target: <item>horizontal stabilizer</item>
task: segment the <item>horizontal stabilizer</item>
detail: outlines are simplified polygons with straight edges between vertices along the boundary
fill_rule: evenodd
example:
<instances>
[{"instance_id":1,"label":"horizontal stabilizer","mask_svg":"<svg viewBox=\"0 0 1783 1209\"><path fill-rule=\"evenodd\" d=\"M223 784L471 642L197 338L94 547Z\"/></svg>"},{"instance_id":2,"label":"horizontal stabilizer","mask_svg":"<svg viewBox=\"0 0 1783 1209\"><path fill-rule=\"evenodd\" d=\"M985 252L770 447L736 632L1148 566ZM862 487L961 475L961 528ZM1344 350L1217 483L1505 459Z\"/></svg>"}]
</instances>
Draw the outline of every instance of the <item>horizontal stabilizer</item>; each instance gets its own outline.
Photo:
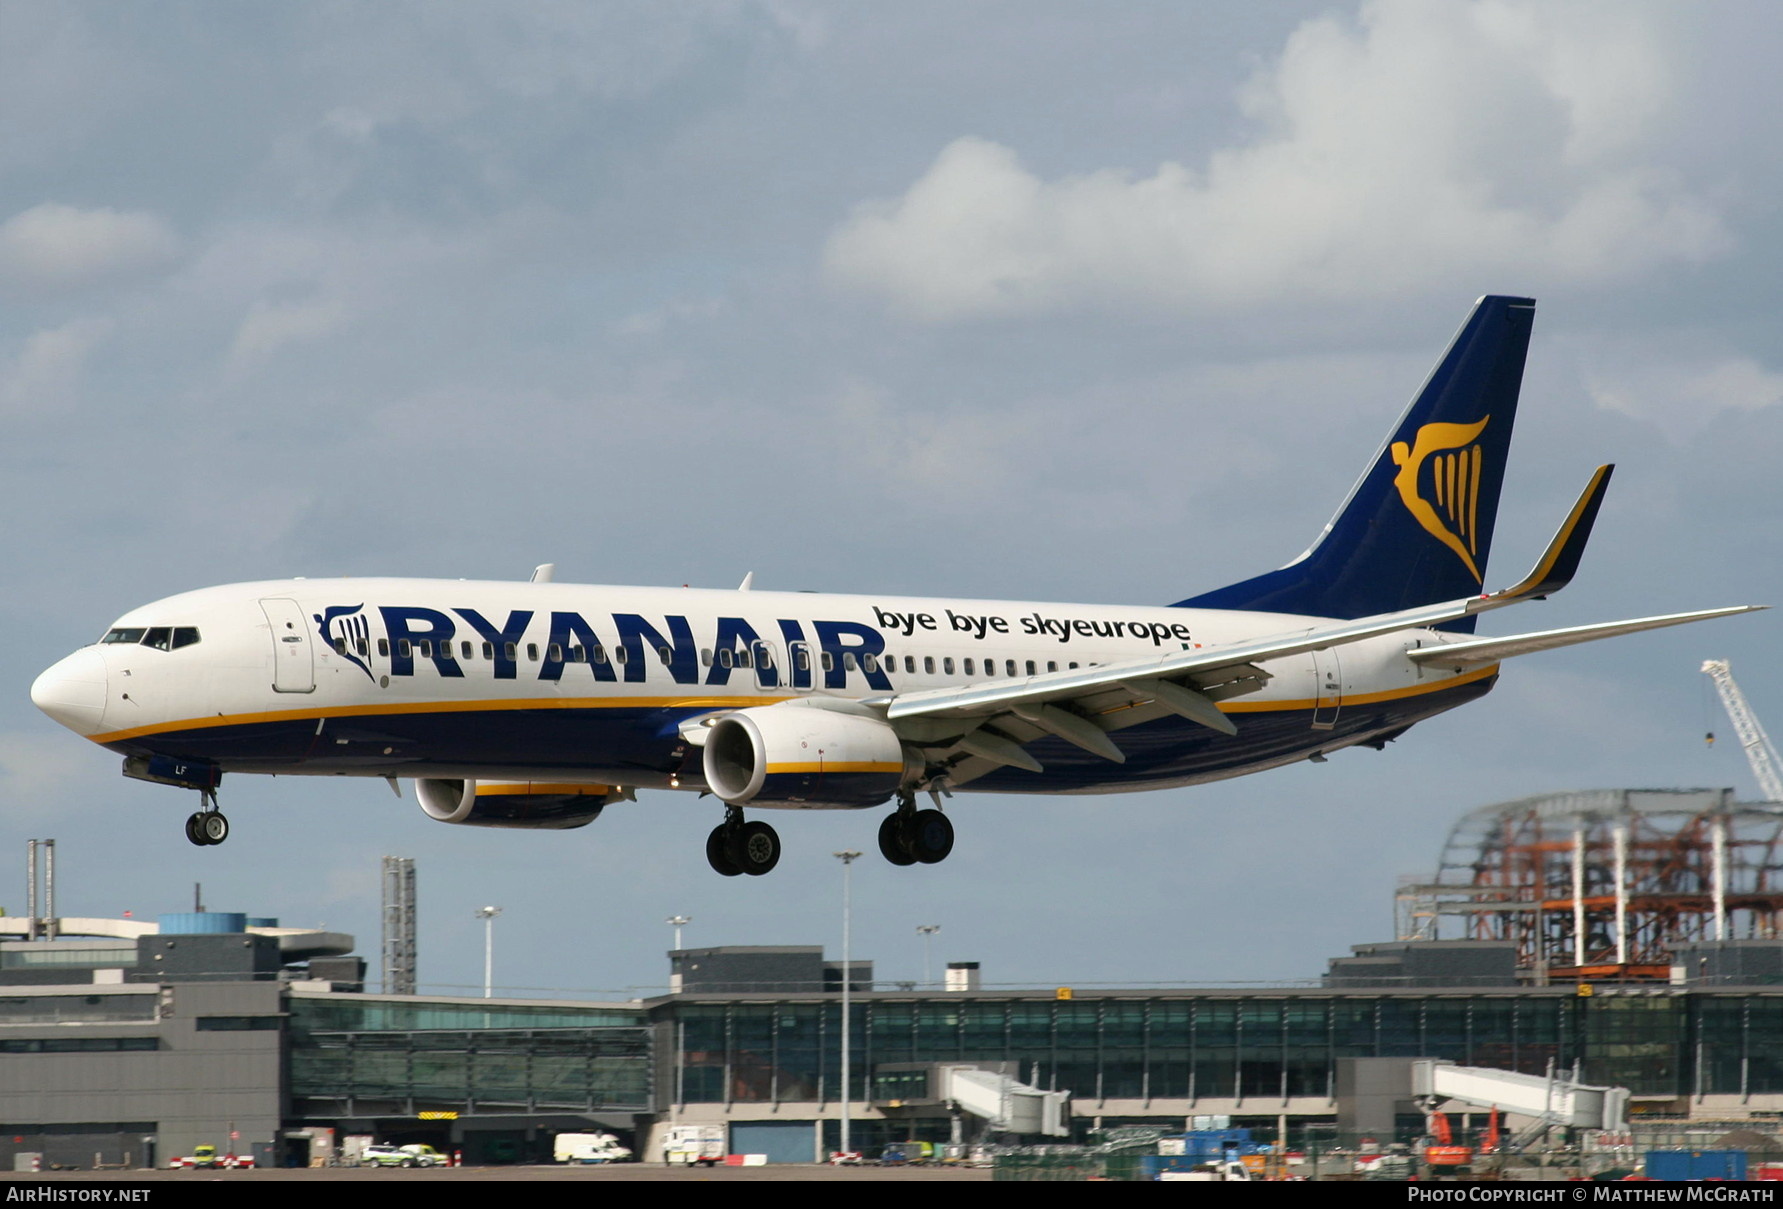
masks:
<instances>
[{"instance_id":1,"label":"horizontal stabilizer","mask_svg":"<svg viewBox=\"0 0 1783 1209\"><path fill-rule=\"evenodd\" d=\"M1457 642L1410 651L1408 655L1416 663L1458 671L1494 664L1506 658L1637 632L1760 610L1769 606L1737 606L1574 627L1499 638L1487 638Z\"/></svg>"}]
</instances>

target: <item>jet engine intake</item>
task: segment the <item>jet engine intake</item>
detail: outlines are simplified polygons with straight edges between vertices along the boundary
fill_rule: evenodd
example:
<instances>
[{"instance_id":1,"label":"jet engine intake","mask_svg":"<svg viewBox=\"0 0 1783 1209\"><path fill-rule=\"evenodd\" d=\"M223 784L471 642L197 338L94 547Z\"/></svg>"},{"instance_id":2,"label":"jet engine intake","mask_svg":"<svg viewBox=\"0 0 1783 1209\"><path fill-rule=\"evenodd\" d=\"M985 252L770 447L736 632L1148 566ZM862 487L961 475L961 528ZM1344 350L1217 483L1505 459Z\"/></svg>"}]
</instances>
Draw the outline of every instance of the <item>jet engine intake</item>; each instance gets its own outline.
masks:
<instances>
[{"instance_id":1,"label":"jet engine intake","mask_svg":"<svg viewBox=\"0 0 1783 1209\"><path fill-rule=\"evenodd\" d=\"M593 822L608 803L623 795L607 785L546 782L438 779L418 779L415 783L422 810L433 820L452 824L525 829L570 829Z\"/></svg>"},{"instance_id":2,"label":"jet engine intake","mask_svg":"<svg viewBox=\"0 0 1783 1209\"><path fill-rule=\"evenodd\" d=\"M796 807L869 807L885 802L904 784L920 777L924 763L916 753L906 750L892 727L880 719L801 705L751 707L726 715L712 724L703 749L703 772L708 786L725 803Z\"/></svg>"}]
</instances>

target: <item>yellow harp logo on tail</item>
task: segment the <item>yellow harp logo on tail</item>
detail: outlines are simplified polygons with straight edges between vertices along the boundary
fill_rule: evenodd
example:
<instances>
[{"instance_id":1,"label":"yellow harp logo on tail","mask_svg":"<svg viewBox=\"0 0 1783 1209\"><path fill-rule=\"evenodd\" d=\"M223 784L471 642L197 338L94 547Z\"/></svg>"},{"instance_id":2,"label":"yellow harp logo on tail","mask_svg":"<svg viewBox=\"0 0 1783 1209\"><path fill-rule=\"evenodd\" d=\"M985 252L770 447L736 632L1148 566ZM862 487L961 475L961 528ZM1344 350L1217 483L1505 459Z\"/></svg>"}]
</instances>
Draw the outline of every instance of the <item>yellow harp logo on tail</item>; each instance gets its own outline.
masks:
<instances>
[{"instance_id":1,"label":"yellow harp logo on tail","mask_svg":"<svg viewBox=\"0 0 1783 1209\"><path fill-rule=\"evenodd\" d=\"M1421 426L1411 447L1404 442L1393 442L1390 453L1399 470L1393 481L1404 504L1423 529L1458 554L1477 582L1483 579L1474 559L1477 551L1477 509L1482 463L1482 448L1475 440L1490 422L1490 415L1475 424L1435 423ZM1429 483L1431 500L1421 489L1423 479ZM1422 474L1427 461L1430 465L1430 475Z\"/></svg>"}]
</instances>

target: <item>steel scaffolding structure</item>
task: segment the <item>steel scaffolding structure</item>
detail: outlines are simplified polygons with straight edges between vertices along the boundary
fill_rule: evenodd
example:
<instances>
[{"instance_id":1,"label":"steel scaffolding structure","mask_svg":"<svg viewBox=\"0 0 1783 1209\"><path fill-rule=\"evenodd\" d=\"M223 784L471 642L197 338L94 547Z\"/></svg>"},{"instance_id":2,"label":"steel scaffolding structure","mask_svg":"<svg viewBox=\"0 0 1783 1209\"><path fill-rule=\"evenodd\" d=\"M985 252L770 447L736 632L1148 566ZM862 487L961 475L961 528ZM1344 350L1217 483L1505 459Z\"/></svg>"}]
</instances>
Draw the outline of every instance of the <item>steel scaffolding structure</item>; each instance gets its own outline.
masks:
<instances>
[{"instance_id":1,"label":"steel scaffolding structure","mask_svg":"<svg viewBox=\"0 0 1783 1209\"><path fill-rule=\"evenodd\" d=\"M1400 885L1395 906L1400 940L1471 939L1515 942L1520 975L1529 982L1669 978L1674 947L1695 942L1783 938L1783 804L1735 802L1732 790L1646 790L1618 789L1543 795L1475 809L1456 823L1445 844L1435 878Z\"/></svg>"}]
</instances>

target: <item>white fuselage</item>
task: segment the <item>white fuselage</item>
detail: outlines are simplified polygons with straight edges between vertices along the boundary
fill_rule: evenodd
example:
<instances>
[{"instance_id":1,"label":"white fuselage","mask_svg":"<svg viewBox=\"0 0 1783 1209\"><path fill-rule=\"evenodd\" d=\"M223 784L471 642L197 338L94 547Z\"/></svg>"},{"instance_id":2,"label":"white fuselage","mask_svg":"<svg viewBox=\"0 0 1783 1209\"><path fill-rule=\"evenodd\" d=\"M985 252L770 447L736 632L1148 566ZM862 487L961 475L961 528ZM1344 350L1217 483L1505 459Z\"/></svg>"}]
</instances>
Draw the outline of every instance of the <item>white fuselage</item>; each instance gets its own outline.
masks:
<instances>
[{"instance_id":1,"label":"white fuselage","mask_svg":"<svg viewBox=\"0 0 1783 1209\"><path fill-rule=\"evenodd\" d=\"M42 675L32 695L53 717L94 741L128 754L155 752L211 761L225 770L414 777L588 778L628 786L697 788L678 723L691 716L797 699L874 702L925 690L1016 681L1060 671L1151 658L1309 628L1322 619L1234 611L971 600L408 579L317 579L238 584L171 596L120 616L103 642L81 649ZM1239 727L1234 738L1187 729L1199 755L1171 759L1168 732L1143 747L1148 756L1121 766L1087 758L1049 761L1047 774L976 765L956 771L951 783L964 788L1065 792L1141 788L1230 776L1374 738L1484 691L1495 668L1455 675L1405 659L1407 649L1445 641L1435 630L1408 630L1327 650L1268 661L1262 686L1219 706ZM1269 743L1246 743L1247 720L1268 718Z\"/></svg>"}]
</instances>

